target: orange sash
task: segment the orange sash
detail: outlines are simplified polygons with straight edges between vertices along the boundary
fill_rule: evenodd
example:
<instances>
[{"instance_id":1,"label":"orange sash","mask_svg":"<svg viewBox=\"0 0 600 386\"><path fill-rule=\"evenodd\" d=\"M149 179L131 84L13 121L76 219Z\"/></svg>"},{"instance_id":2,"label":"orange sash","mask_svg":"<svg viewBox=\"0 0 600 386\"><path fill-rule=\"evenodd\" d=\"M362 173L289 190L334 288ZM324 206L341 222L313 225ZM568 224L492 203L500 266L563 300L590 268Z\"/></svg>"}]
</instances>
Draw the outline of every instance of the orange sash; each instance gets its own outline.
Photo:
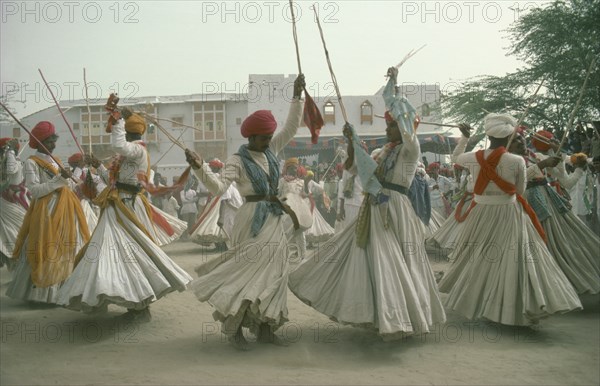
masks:
<instances>
[{"instance_id":1,"label":"orange sash","mask_svg":"<svg viewBox=\"0 0 600 386\"><path fill-rule=\"evenodd\" d=\"M474 187L474 194L478 195L482 195L489 182L492 181L505 193L511 195L516 195L517 200L521 205L530 218L535 228L546 244L547 242L546 235L534 211L524 198L516 192L516 186L502 179L496 172L496 168L502 155L508 151L503 147L499 147L494 150L487 159L484 159L483 150L476 152L476 158L481 168ZM476 204L473 198L469 207L463 216L457 217L457 221L461 222L465 219ZM462 210L462 205L457 206L457 213Z\"/></svg>"},{"instance_id":2,"label":"orange sash","mask_svg":"<svg viewBox=\"0 0 600 386\"><path fill-rule=\"evenodd\" d=\"M38 287L48 287L62 282L70 275L76 263L77 245L77 236L79 231L82 237L83 243L87 243L90 237L86 220L77 195L66 186L55 190L58 195L53 209L50 213L50 203L55 196L51 194L33 200L27 212L22 226L17 237L13 258L19 258L26 238L28 240L26 254L31 270L31 281ZM36 156L29 157L42 168L55 175L59 174L58 170L46 161ZM78 220L79 229L75 226Z\"/></svg>"}]
</instances>

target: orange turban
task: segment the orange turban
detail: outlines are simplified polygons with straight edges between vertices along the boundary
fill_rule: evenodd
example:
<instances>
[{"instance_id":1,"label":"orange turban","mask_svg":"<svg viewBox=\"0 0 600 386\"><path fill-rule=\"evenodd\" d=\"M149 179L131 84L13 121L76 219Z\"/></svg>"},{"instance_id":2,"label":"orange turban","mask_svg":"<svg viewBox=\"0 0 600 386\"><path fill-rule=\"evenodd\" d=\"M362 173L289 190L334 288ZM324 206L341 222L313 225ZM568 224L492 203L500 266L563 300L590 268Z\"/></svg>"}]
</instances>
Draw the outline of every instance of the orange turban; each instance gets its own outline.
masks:
<instances>
[{"instance_id":1,"label":"orange turban","mask_svg":"<svg viewBox=\"0 0 600 386\"><path fill-rule=\"evenodd\" d=\"M284 173L288 168L288 167L293 165L297 166L299 165L299 161L298 158L293 157L288 159L287 159L284 164L283 171L284 169Z\"/></svg>"},{"instance_id":2,"label":"orange turban","mask_svg":"<svg viewBox=\"0 0 600 386\"><path fill-rule=\"evenodd\" d=\"M576 154L572 154L570 157L571 164L576 165L582 163L587 163L587 155L584 153L574 153Z\"/></svg>"},{"instance_id":3,"label":"orange turban","mask_svg":"<svg viewBox=\"0 0 600 386\"><path fill-rule=\"evenodd\" d=\"M125 126L125 130L130 133L143 135L146 130L146 123L143 117L135 113L133 113L126 121Z\"/></svg>"},{"instance_id":4,"label":"orange turban","mask_svg":"<svg viewBox=\"0 0 600 386\"><path fill-rule=\"evenodd\" d=\"M550 142L550 140L554 137L552 133L548 131L544 130L543 130L536 132L531 142L534 147L539 151L546 151L550 149L550 144L545 142ZM547 141L543 141L537 138L536 137L536 136L540 136L547 139Z\"/></svg>"},{"instance_id":5,"label":"orange turban","mask_svg":"<svg viewBox=\"0 0 600 386\"><path fill-rule=\"evenodd\" d=\"M277 123L270 110L258 110L252 114L247 117L244 121L241 126L241 134L245 139L253 135L270 135L274 133L277 127Z\"/></svg>"},{"instance_id":6,"label":"orange turban","mask_svg":"<svg viewBox=\"0 0 600 386\"><path fill-rule=\"evenodd\" d=\"M45 121L41 121L32 129L30 138L29 142L29 146L34 149L38 149L39 144L34 137L41 142L45 140L55 134L55 126L51 122Z\"/></svg>"}]
</instances>

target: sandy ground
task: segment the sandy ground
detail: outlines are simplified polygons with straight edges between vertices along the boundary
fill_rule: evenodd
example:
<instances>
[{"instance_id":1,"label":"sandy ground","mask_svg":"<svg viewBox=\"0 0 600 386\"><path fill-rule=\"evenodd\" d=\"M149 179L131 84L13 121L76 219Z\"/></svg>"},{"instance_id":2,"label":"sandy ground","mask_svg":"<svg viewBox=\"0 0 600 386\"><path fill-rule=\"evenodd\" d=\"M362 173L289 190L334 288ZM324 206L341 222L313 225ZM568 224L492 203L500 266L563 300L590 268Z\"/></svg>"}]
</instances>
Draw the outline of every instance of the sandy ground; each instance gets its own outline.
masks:
<instances>
[{"instance_id":1,"label":"sandy ground","mask_svg":"<svg viewBox=\"0 0 600 386\"><path fill-rule=\"evenodd\" d=\"M546 319L535 329L507 327L485 322L471 322L457 315L449 314L447 323L438 327L434 334L387 343L371 332L337 324L302 303L289 292L289 322L278 333L292 343L287 348L253 343L249 352L237 352L226 342L212 318L210 305L198 302L190 291L171 294L151 306L153 318L151 323L126 327L115 324L113 318L124 311L118 307L111 307L108 314L94 317L60 308L32 307L4 296L10 274L2 267L0 274L1 289L0 306L1 337L0 354L0 384L328 384L475 384L598 385L600 381L600 309L598 296L582 297L585 310ZM199 245L178 241L164 249L193 276L193 269L201 259ZM448 263L432 254L431 260L435 270L443 270Z\"/></svg>"}]
</instances>

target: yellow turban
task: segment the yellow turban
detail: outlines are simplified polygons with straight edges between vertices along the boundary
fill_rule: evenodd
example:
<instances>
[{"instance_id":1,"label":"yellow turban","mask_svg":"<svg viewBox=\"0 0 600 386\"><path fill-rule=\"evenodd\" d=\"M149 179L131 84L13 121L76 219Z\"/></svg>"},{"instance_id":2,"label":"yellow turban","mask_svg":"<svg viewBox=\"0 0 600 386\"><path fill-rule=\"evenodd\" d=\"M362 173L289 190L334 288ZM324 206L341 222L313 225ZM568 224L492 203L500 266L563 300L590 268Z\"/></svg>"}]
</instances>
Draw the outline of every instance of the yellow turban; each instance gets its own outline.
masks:
<instances>
[{"instance_id":1,"label":"yellow turban","mask_svg":"<svg viewBox=\"0 0 600 386\"><path fill-rule=\"evenodd\" d=\"M298 158L293 157L288 159L287 159L284 164L284 168L283 169L284 171L288 169L288 167L293 165L297 166L299 165L299 161Z\"/></svg>"},{"instance_id":2,"label":"yellow turban","mask_svg":"<svg viewBox=\"0 0 600 386\"><path fill-rule=\"evenodd\" d=\"M130 133L143 135L145 132L147 127L144 118L134 112L126 121L125 126L125 130Z\"/></svg>"}]
</instances>

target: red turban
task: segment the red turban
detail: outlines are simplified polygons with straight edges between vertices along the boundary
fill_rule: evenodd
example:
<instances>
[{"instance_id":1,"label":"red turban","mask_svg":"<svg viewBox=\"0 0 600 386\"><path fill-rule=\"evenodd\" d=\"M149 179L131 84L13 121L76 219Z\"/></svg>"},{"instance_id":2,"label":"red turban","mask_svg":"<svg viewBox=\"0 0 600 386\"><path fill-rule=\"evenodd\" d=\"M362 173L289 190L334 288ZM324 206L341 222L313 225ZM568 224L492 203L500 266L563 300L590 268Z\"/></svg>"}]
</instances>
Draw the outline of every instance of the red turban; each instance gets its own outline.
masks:
<instances>
[{"instance_id":1,"label":"red turban","mask_svg":"<svg viewBox=\"0 0 600 386\"><path fill-rule=\"evenodd\" d=\"M34 149L38 149L39 144L34 137L41 142L42 142L51 136L55 134L55 126L51 122L45 121L41 121L32 129L30 138L29 142L29 146Z\"/></svg>"},{"instance_id":2,"label":"red turban","mask_svg":"<svg viewBox=\"0 0 600 386\"><path fill-rule=\"evenodd\" d=\"M4 138L0 138L0 147L2 147L6 146L6 144L16 138L12 138L6 137ZM21 144L20 146L18 140L17 142L17 148L14 150L18 151L21 147Z\"/></svg>"},{"instance_id":3,"label":"red turban","mask_svg":"<svg viewBox=\"0 0 600 386\"><path fill-rule=\"evenodd\" d=\"M434 162L430 164L429 165L426 170L429 173L433 171L439 171L440 167L440 164L438 162Z\"/></svg>"},{"instance_id":4,"label":"red turban","mask_svg":"<svg viewBox=\"0 0 600 386\"><path fill-rule=\"evenodd\" d=\"M277 127L277 123L270 110L258 110L252 114L247 117L244 121L241 126L241 133L244 138L247 138L253 135L270 135L274 133Z\"/></svg>"},{"instance_id":5,"label":"red turban","mask_svg":"<svg viewBox=\"0 0 600 386\"><path fill-rule=\"evenodd\" d=\"M81 153L76 153L74 154L68 158L68 163L72 165L79 162L83 160L83 154Z\"/></svg>"},{"instance_id":6,"label":"red turban","mask_svg":"<svg viewBox=\"0 0 600 386\"><path fill-rule=\"evenodd\" d=\"M539 151L546 151L550 149L550 144L546 142L549 142L554 137L552 133L548 131L544 130L535 133L533 137L532 142L533 146ZM547 141L539 140L541 139L536 138L536 136L540 136L547 139Z\"/></svg>"},{"instance_id":7,"label":"red turban","mask_svg":"<svg viewBox=\"0 0 600 386\"><path fill-rule=\"evenodd\" d=\"M224 166L223 162L222 162L218 159L214 159L209 162L209 165L211 168L222 169Z\"/></svg>"}]
</instances>

